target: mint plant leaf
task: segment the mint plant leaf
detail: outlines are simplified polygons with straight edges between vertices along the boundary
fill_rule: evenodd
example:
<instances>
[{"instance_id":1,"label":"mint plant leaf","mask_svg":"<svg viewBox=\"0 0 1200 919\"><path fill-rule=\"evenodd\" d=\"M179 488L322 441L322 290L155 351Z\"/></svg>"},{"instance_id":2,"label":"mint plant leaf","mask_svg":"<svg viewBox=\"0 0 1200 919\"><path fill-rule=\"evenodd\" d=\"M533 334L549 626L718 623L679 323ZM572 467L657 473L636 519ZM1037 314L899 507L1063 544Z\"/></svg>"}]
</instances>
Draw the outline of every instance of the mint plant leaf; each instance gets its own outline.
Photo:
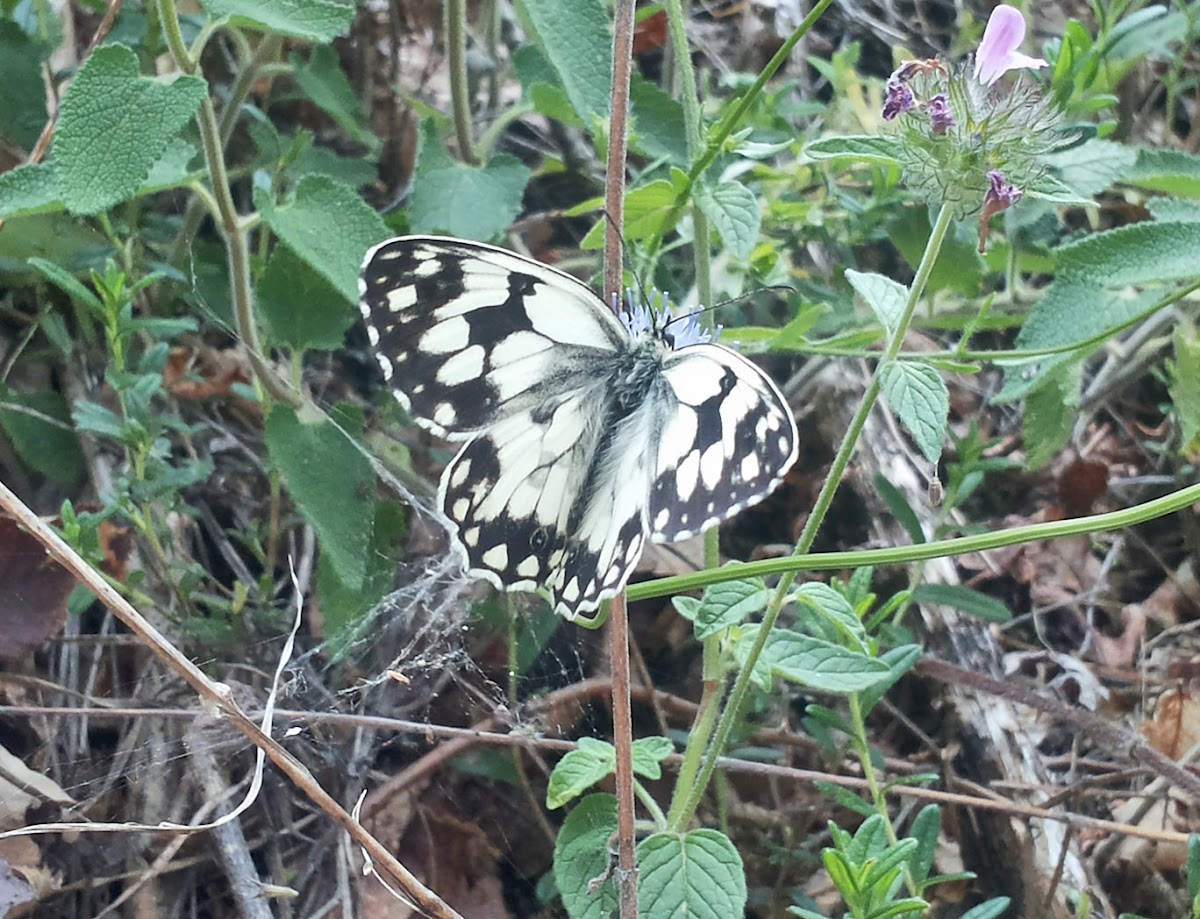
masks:
<instances>
[{"instance_id":1,"label":"mint plant leaf","mask_svg":"<svg viewBox=\"0 0 1200 919\"><path fill-rule=\"evenodd\" d=\"M653 780L661 778L661 762L674 751L674 746L668 738L657 736L638 739L632 743L632 763L634 772L638 775Z\"/></svg>"},{"instance_id":2,"label":"mint plant leaf","mask_svg":"<svg viewBox=\"0 0 1200 919\"><path fill-rule=\"evenodd\" d=\"M821 619L823 628L837 638L847 641L860 651L866 651L866 631L849 601L835 589L821 582L808 582L800 586L792 596L795 601L803 603L812 608ZM812 613L804 615L804 622L811 622Z\"/></svg>"},{"instance_id":3,"label":"mint plant leaf","mask_svg":"<svg viewBox=\"0 0 1200 919\"><path fill-rule=\"evenodd\" d=\"M577 748L566 753L558 762L551 774L547 789L546 806L552 810L562 806L596 783L608 776L615 769L616 761L615 749L611 744L592 738L584 737L579 740Z\"/></svg>"},{"instance_id":4,"label":"mint plant leaf","mask_svg":"<svg viewBox=\"0 0 1200 919\"><path fill-rule=\"evenodd\" d=\"M556 841L553 861L555 881L570 919L610 919L617 909L617 895L613 884L606 883L593 893L587 888L591 881L604 875L608 867L609 839L617 828L616 798L609 794L592 794L580 801L567 817L559 831Z\"/></svg>"},{"instance_id":5,"label":"mint plant leaf","mask_svg":"<svg viewBox=\"0 0 1200 919\"><path fill-rule=\"evenodd\" d=\"M245 25L299 39L319 43L327 43L346 32L354 16L354 3L349 0L272 0L266 3L259 0L201 0L201 5L214 20L228 20L240 25Z\"/></svg>"},{"instance_id":6,"label":"mint plant leaf","mask_svg":"<svg viewBox=\"0 0 1200 919\"><path fill-rule=\"evenodd\" d=\"M65 401L61 395L50 390L21 394L0 385L0 424L21 459L32 468L59 483L70 485L80 482L84 471L84 459Z\"/></svg>"},{"instance_id":7,"label":"mint plant leaf","mask_svg":"<svg viewBox=\"0 0 1200 919\"><path fill-rule=\"evenodd\" d=\"M366 571L365 559L371 538L374 476L369 463L343 430L325 418L302 419L286 405L276 405L268 416L265 427L265 438L271 460L283 475L293 499L317 532L323 553L327 553L338 578L347 589L354 591L362 588ZM355 427L352 420L341 419L342 428Z\"/></svg>"},{"instance_id":8,"label":"mint plant leaf","mask_svg":"<svg viewBox=\"0 0 1200 919\"><path fill-rule=\"evenodd\" d=\"M59 195L57 178L52 164L45 163L31 164L21 165L0 175L0 217L24 216L62 210L63 206Z\"/></svg>"},{"instance_id":9,"label":"mint plant leaf","mask_svg":"<svg viewBox=\"0 0 1200 919\"><path fill-rule=\"evenodd\" d=\"M889 334L895 331L903 314L909 293L908 288L880 274L859 272L853 269L847 269L844 274L847 280L868 306Z\"/></svg>"},{"instance_id":10,"label":"mint plant leaf","mask_svg":"<svg viewBox=\"0 0 1200 919\"><path fill-rule=\"evenodd\" d=\"M660 157L675 165L686 167L689 163L688 142L682 104L655 85L638 74L633 74L630 92L635 135L631 141L632 145L652 157Z\"/></svg>"},{"instance_id":11,"label":"mint plant leaf","mask_svg":"<svg viewBox=\"0 0 1200 919\"><path fill-rule=\"evenodd\" d=\"M1182 323L1176 327L1174 337L1174 362L1171 369L1169 390L1180 428L1180 450L1184 455L1194 457L1200 456L1200 341L1194 327Z\"/></svg>"},{"instance_id":12,"label":"mint plant leaf","mask_svg":"<svg viewBox=\"0 0 1200 919\"><path fill-rule=\"evenodd\" d=\"M33 148L48 119L45 85L42 74L43 51L14 21L0 21L0 88L0 137L27 151Z\"/></svg>"},{"instance_id":13,"label":"mint plant leaf","mask_svg":"<svg viewBox=\"0 0 1200 919\"><path fill-rule=\"evenodd\" d=\"M726 181L711 187L702 182L694 187L695 202L712 223L725 246L736 259L743 260L749 257L758 241L761 219L758 202L754 194L744 185L738 182Z\"/></svg>"},{"instance_id":14,"label":"mint plant leaf","mask_svg":"<svg viewBox=\"0 0 1200 919\"><path fill-rule=\"evenodd\" d=\"M498 154L482 167L474 167L453 161L439 138L433 121L425 121L421 131L421 147L413 181L413 191L409 217L413 231L420 233L446 232L463 238L487 240L504 231L519 214L523 194L532 172L518 160L509 154Z\"/></svg>"},{"instance_id":15,"label":"mint plant leaf","mask_svg":"<svg viewBox=\"0 0 1200 919\"><path fill-rule=\"evenodd\" d=\"M1012 613L1001 600L962 585L927 583L920 585L913 591L912 602L946 606L962 611L983 621L999 623L1009 622L1012 618Z\"/></svg>"},{"instance_id":16,"label":"mint plant leaf","mask_svg":"<svg viewBox=\"0 0 1200 919\"><path fill-rule=\"evenodd\" d=\"M791 682L828 692L843 693L860 691L870 688L888 675L889 667L884 661L852 651L834 643L782 629L774 629L768 640L764 653L776 675Z\"/></svg>"},{"instance_id":17,"label":"mint plant leaf","mask_svg":"<svg viewBox=\"0 0 1200 919\"><path fill-rule=\"evenodd\" d=\"M1200 156L1175 150L1156 149L1141 149L1136 152L1136 162L1120 176L1123 181L1147 190L1183 198L1200 198ZM1126 147L1121 147L1132 155L1135 151Z\"/></svg>"},{"instance_id":18,"label":"mint plant leaf","mask_svg":"<svg viewBox=\"0 0 1200 919\"><path fill-rule=\"evenodd\" d=\"M695 624L695 632L698 640L703 640L745 620L755 613L764 610L772 593L761 579L753 578L719 583L706 588L697 607L682 609L677 601L676 608ZM679 597L676 601L692 599Z\"/></svg>"},{"instance_id":19,"label":"mint plant leaf","mask_svg":"<svg viewBox=\"0 0 1200 919\"><path fill-rule=\"evenodd\" d=\"M391 234L378 214L350 188L326 176L306 176L297 185L291 202L277 205L265 189L256 189L254 199L264 221L293 251L297 256L315 269L350 303L358 302L358 271L367 249Z\"/></svg>"},{"instance_id":20,"label":"mint plant leaf","mask_svg":"<svg viewBox=\"0 0 1200 919\"><path fill-rule=\"evenodd\" d=\"M354 139L370 150L374 150L380 145L377 137L371 132L369 122L347 77L341 66L337 53L330 45L317 45L306 62L293 53L294 77L300 88L310 100L326 112Z\"/></svg>"},{"instance_id":21,"label":"mint plant leaf","mask_svg":"<svg viewBox=\"0 0 1200 919\"><path fill-rule=\"evenodd\" d=\"M1059 366L1047 375L1039 386L1025 397L1025 409L1022 421L1023 436L1026 452L1026 466L1030 469L1038 469L1066 445L1076 420L1078 408L1081 366L1077 363Z\"/></svg>"},{"instance_id":22,"label":"mint plant leaf","mask_svg":"<svg viewBox=\"0 0 1200 919\"><path fill-rule=\"evenodd\" d=\"M196 112L207 93L207 82L195 76L175 75L173 79L161 80L140 76L137 55L122 45L107 45L96 48L64 95L53 150L59 190L70 212L83 215L96 214L133 195L147 178L154 163L161 157L173 137Z\"/></svg>"},{"instance_id":23,"label":"mint plant leaf","mask_svg":"<svg viewBox=\"0 0 1200 919\"><path fill-rule=\"evenodd\" d=\"M930 462L937 462L941 454L945 436L949 406L949 392L939 372L927 363L896 361L885 367L882 379L883 392L888 404L913 436L922 452Z\"/></svg>"},{"instance_id":24,"label":"mint plant leaf","mask_svg":"<svg viewBox=\"0 0 1200 919\"><path fill-rule=\"evenodd\" d=\"M557 72L572 106L586 124L590 125L594 117L602 117L608 114L610 102L608 90L612 77L612 38L606 3L601 0L572 0L568 4L558 0L525 0L524 7L535 29L539 43Z\"/></svg>"},{"instance_id":25,"label":"mint plant leaf","mask_svg":"<svg viewBox=\"0 0 1200 919\"><path fill-rule=\"evenodd\" d=\"M740 855L728 837L716 830L700 829L683 834L659 833L651 835L638 846L639 880L639 919L674 919L683 915L700 919L726 919L744 914L747 894L743 864Z\"/></svg>"},{"instance_id":26,"label":"mint plant leaf","mask_svg":"<svg viewBox=\"0 0 1200 919\"><path fill-rule=\"evenodd\" d=\"M903 149L897 137L870 135L862 136L832 137L815 141L806 146L804 151L807 156L815 160L845 158L861 162L887 166L892 165L899 166L903 158Z\"/></svg>"},{"instance_id":27,"label":"mint plant leaf","mask_svg":"<svg viewBox=\"0 0 1200 919\"><path fill-rule=\"evenodd\" d=\"M1057 249L1060 274L1073 274L1086 278L1102 279L1105 287L1111 288L1156 282L1189 280L1197 275L1196 253L1200 251L1200 224L1186 223L1163 223L1146 221L1091 235Z\"/></svg>"},{"instance_id":28,"label":"mint plant leaf","mask_svg":"<svg viewBox=\"0 0 1200 919\"><path fill-rule=\"evenodd\" d=\"M332 350L342 347L344 333L358 318L358 312L348 305L341 292L327 279L285 245L280 244L272 254L256 285L256 303L258 311L268 325L270 341L297 349L313 348Z\"/></svg>"}]
</instances>

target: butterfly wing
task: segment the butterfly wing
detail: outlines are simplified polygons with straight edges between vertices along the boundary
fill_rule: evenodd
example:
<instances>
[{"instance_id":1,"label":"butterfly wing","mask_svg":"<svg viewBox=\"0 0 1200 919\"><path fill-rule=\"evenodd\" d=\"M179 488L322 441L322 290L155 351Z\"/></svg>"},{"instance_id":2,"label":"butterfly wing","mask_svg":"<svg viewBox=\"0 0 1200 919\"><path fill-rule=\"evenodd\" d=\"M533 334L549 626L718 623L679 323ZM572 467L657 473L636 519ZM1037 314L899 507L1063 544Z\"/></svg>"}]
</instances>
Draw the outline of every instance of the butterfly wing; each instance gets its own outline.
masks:
<instances>
[{"instance_id":1,"label":"butterfly wing","mask_svg":"<svg viewBox=\"0 0 1200 919\"><path fill-rule=\"evenodd\" d=\"M570 619L595 608L622 589L642 552L646 531L646 498L656 457L648 428L654 421L648 404L614 423L610 383L594 381L589 387L561 398L538 413L525 412L500 421L465 444L441 478L440 504L453 525L452 540L464 557L467 571L503 589L547 588L556 611Z\"/></svg>"},{"instance_id":2,"label":"butterfly wing","mask_svg":"<svg viewBox=\"0 0 1200 919\"><path fill-rule=\"evenodd\" d=\"M360 276L361 310L384 378L401 404L424 426L447 439L466 439L504 418L533 410L536 406L591 381L610 355L628 344L628 333L603 302L584 283L555 269L492 246L450 238L412 236L391 239L368 250Z\"/></svg>"},{"instance_id":3,"label":"butterfly wing","mask_svg":"<svg viewBox=\"0 0 1200 919\"><path fill-rule=\"evenodd\" d=\"M651 539L656 542L670 542L690 537L760 501L782 482L784 474L797 457L798 439L794 418L778 388L758 367L744 357L718 344L691 345L667 356L663 374L671 390L661 411L663 419L647 513Z\"/></svg>"}]
</instances>

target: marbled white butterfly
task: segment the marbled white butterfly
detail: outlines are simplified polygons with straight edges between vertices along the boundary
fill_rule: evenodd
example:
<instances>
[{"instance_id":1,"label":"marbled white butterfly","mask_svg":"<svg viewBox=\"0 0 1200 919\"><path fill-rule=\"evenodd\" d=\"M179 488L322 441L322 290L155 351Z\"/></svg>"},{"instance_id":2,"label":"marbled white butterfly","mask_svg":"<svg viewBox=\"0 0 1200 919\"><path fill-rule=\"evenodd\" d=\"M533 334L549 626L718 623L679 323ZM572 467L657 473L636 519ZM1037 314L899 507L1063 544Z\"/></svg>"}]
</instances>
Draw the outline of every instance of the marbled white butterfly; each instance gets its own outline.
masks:
<instances>
[{"instance_id":1,"label":"marbled white butterfly","mask_svg":"<svg viewBox=\"0 0 1200 919\"><path fill-rule=\"evenodd\" d=\"M594 609L624 588L646 541L669 542L690 537L760 500L776 487L797 455L797 433L793 417L777 387L751 362L725 347L710 343L693 316L653 318L644 306L620 320L585 284L563 272L493 246L459 239L415 236L390 239L367 252L360 278L361 310L386 383L400 403L428 430L463 445L441 476L438 499L468 573L509 591L547 588L557 611L568 618Z\"/></svg>"}]
</instances>

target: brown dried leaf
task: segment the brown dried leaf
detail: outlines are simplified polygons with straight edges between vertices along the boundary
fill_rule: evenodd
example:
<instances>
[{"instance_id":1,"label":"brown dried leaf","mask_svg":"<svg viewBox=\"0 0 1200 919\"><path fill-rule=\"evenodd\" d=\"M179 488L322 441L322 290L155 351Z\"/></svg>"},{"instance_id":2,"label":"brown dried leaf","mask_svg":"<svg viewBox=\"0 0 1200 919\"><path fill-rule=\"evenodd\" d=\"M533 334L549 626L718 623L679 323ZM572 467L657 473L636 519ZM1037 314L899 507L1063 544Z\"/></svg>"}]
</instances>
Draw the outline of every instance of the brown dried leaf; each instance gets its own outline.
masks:
<instances>
[{"instance_id":1,"label":"brown dried leaf","mask_svg":"<svg viewBox=\"0 0 1200 919\"><path fill-rule=\"evenodd\" d=\"M1177 760L1200 741L1200 701L1187 692L1177 690L1165 693L1158 700L1153 721L1141 724L1141 730L1150 745L1170 759Z\"/></svg>"},{"instance_id":2,"label":"brown dried leaf","mask_svg":"<svg viewBox=\"0 0 1200 919\"><path fill-rule=\"evenodd\" d=\"M39 542L19 527L11 517L0 517L0 637L0 658L18 659L29 654L63 629L67 613L66 602L76 582L74 577L49 556Z\"/></svg>"}]
</instances>

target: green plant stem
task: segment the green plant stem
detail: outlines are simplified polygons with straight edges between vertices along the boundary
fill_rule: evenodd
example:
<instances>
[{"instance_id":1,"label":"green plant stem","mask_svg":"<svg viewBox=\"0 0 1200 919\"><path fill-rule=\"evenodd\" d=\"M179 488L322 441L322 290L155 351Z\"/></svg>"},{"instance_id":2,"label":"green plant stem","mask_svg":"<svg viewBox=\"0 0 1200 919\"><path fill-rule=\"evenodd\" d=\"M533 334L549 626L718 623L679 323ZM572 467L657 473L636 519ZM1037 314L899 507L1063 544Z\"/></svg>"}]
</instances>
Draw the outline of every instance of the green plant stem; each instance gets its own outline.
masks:
<instances>
[{"instance_id":1,"label":"green plant stem","mask_svg":"<svg viewBox=\"0 0 1200 919\"><path fill-rule=\"evenodd\" d=\"M631 586L628 591L631 600L636 601L695 590L724 581L806 571L836 570L869 566L899 565L997 549L1014 545L1089 533L1113 531L1141 524L1187 508L1200 501L1200 484L1188 486L1153 500L1116 511L1070 519L1013 527L994 532L885 549L807 554L728 566L718 570L659 579Z\"/></svg>"},{"instance_id":2,"label":"green plant stem","mask_svg":"<svg viewBox=\"0 0 1200 919\"><path fill-rule=\"evenodd\" d=\"M880 393L882 376L889 364L895 360L952 221L950 207L944 205L938 214L909 292L904 311L900 318L844 437L792 555L799 556L810 550L856 448L861 433ZM795 576L793 572L785 572L765 612L754 643L736 679L717 725L712 744L707 753L698 779L689 791L685 805L676 814L670 828L678 832L689 822L709 782L736 723L751 682L753 670L777 621Z\"/></svg>"},{"instance_id":3,"label":"green plant stem","mask_svg":"<svg viewBox=\"0 0 1200 919\"><path fill-rule=\"evenodd\" d=\"M455 131L461 159L467 164L477 165L479 161L475 151L471 128L470 91L466 63L466 0L446 0L444 10L444 29Z\"/></svg>"},{"instance_id":4,"label":"green plant stem","mask_svg":"<svg viewBox=\"0 0 1200 919\"><path fill-rule=\"evenodd\" d=\"M810 30L827 8L832 5L833 0L818 0L810 12L781 46L762 70L750 88L738 100L714 129L709 132L709 138L704 150L693 162L683 186L662 224L662 229L650 241L647 247L648 251L655 252L659 249L664 231L675 225L688 201L695 183L713 162L724 147L727 140L767 83L787 60L795 46Z\"/></svg>"},{"instance_id":5,"label":"green plant stem","mask_svg":"<svg viewBox=\"0 0 1200 919\"><path fill-rule=\"evenodd\" d=\"M231 193L217 117L210 97L206 96L196 117L213 193L220 217L219 222L227 248L234 315L238 335L245 344L248 358L259 382L272 397L293 407L299 407L301 400L286 387L263 357L254 317L247 242ZM197 65L184 44L174 0L158 0L158 9L169 49L180 71L190 75L196 74Z\"/></svg>"}]
</instances>

